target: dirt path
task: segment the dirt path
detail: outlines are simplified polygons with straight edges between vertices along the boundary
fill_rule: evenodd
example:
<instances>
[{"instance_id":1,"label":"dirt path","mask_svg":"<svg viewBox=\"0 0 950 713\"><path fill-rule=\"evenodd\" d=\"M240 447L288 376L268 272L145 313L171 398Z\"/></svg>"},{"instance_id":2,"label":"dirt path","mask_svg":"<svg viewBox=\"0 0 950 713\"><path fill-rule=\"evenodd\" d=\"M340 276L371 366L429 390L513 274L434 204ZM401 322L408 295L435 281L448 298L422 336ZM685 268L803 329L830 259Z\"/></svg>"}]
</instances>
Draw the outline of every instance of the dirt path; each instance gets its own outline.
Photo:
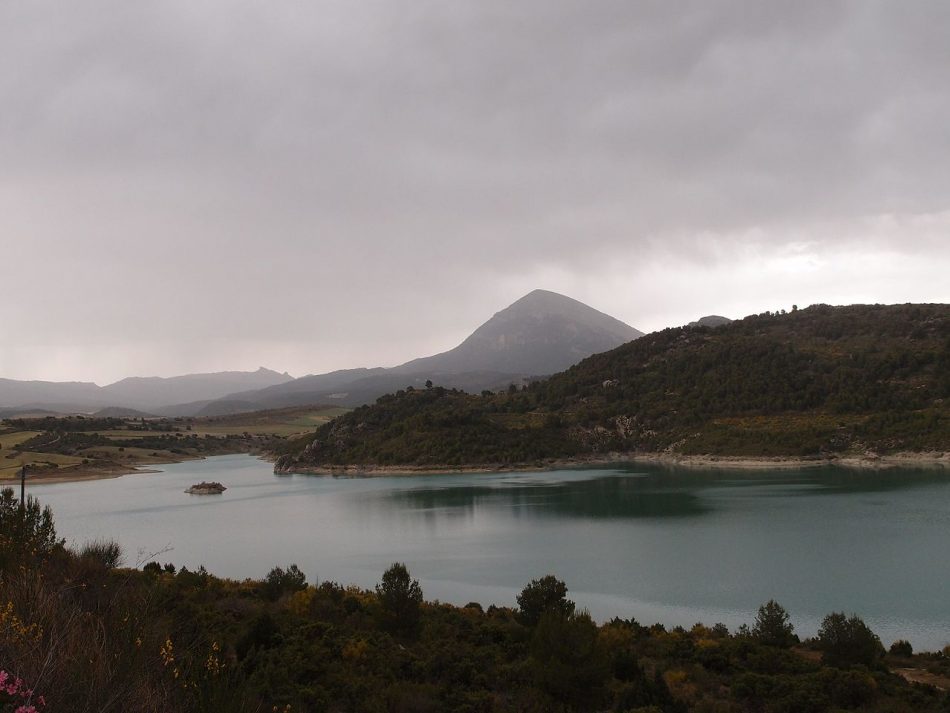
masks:
<instances>
[{"instance_id":1,"label":"dirt path","mask_svg":"<svg viewBox=\"0 0 950 713\"><path fill-rule=\"evenodd\" d=\"M930 685L939 690L944 691L950 690L950 681L947 677L932 673L923 669L913 668L896 668L892 671L909 682Z\"/></svg>"}]
</instances>

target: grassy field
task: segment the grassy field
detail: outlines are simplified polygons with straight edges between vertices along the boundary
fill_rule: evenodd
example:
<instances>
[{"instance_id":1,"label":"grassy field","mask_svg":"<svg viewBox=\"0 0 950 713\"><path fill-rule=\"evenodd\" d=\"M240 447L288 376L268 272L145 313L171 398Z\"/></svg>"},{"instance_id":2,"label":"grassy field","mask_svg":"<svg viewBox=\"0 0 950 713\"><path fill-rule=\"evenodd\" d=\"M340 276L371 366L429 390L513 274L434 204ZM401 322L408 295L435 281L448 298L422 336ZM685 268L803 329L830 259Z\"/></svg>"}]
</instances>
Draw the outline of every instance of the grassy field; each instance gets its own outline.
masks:
<instances>
[{"instance_id":1,"label":"grassy field","mask_svg":"<svg viewBox=\"0 0 950 713\"><path fill-rule=\"evenodd\" d=\"M25 441L42 433L41 431L16 431L18 432L0 434L0 451L6 450L14 447ZM0 457L2 457L3 453L0 453Z\"/></svg>"},{"instance_id":2,"label":"grassy field","mask_svg":"<svg viewBox=\"0 0 950 713\"><path fill-rule=\"evenodd\" d=\"M219 417L168 419L148 421L151 430L141 430L138 419L100 421L99 426L111 426L76 431L77 419L64 419L55 424L19 421L20 430L0 434L0 480L15 479L24 464L31 470L30 477L81 477L120 472L124 469L224 453L261 452L279 440L307 433L348 410L340 407L298 407ZM48 431L35 429L37 425L50 429L50 436L37 444L29 444L31 451L21 451L16 448L32 438L46 435ZM117 444L112 446L102 442L103 437Z\"/></svg>"},{"instance_id":3,"label":"grassy field","mask_svg":"<svg viewBox=\"0 0 950 713\"><path fill-rule=\"evenodd\" d=\"M146 448L109 446L99 446L82 450L81 453L83 457L90 459L110 460L118 462L151 463L162 463L177 460L174 454L169 451Z\"/></svg>"},{"instance_id":4,"label":"grassy field","mask_svg":"<svg viewBox=\"0 0 950 713\"><path fill-rule=\"evenodd\" d=\"M219 417L173 419L165 421L168 428L144 431L137 429L93 429L81 432L91 435L95 434L115 440L139 439L151 436L172 435L177 433L215 436L238 435L248 434L256 436L295 436L312 430L350 409L339 407L319 407L315 408L290 408ZM5 435L13 446L41 432L33 431ZM0 440L0 444L7 448L6 443Z\"/></svg>"},{"instance_id":5,"label":"grassy field","mask_svg":"<svg viewBox=\"0 0 950 713\"><path fill-rule=\"evenodd\" d=\"M315 408L289 408L247 413L229 416L195 419L192 424L193 431L200 434L223 435L248 432L253 435L263 435L292 436L308 432L350 410L342 407L327 406Z\"/></svg>"},{"instance_id":6,"label":"grassy field","mask_svg":"<svg viewBox=\"0 0 950 713\"><path fill-rule=\"evenodd\" d=\"M53 465L60 468L82 465L83 458L52 453L28 452L14 452L0 459L0 478L13 478L18 477L20 468L24 465L42 466Z\"/></svg>"},{"instance_id":7,"label":"grassy field","mask_svg":"<svg viewBox=\"0 0 950 713\"><path fill-rule=\"evenodd\" d=\"M127 439L139 439L147 436L172 435L177 431L167 430L159 430L149 431L133 430L112 429L106 430L84 431L80 432L88 435L97 434L107 438L124 440Z\"/></svg>"}]
</instances>

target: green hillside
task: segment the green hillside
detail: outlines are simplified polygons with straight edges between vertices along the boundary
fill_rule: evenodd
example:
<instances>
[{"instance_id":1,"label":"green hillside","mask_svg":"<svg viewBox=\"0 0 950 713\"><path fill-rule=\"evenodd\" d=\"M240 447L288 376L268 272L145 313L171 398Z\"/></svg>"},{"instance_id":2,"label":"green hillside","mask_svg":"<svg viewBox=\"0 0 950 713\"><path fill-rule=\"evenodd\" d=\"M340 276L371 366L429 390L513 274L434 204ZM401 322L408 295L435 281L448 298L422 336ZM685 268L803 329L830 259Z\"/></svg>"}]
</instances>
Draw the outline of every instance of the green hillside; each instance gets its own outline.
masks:
<instances>
[{"instance_id":1,"label":"green hillside","mask_svg":"<svg viewBox=\"0 0 950 713\"><path fill-rule=\"evenodd\" d=\"M564 372L509 393L476 395L438 388L401 391L338 418L309 435L285 444L278 470L348 464L403 465L509 465L610 452L705 454L725 456L815 456L913 451L950 450L950 305L838 306L817 305L800 311L756 315L719 327L684 327L653 333L608 352L592 356Z\"/></svg>"}]
</instances>

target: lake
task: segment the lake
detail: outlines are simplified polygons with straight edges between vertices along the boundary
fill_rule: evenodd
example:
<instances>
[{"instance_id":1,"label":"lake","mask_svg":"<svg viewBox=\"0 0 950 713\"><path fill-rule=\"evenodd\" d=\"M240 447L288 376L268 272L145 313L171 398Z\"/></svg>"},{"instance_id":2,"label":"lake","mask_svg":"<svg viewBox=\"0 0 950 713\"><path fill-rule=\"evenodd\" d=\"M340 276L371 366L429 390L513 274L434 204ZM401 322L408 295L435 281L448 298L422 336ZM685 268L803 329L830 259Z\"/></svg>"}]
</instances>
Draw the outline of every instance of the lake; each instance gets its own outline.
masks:
<instances>
[{"instance_id":1,"label":"lake","mask_svg":"<svg viewBox=\"0 0 950 713\"><path fill-rule=\"evenodd\" d=\"M568 584L570 597L599 620L633 617L645 624L682 625L724 623L732 629L753 621L757 606L774 597L790 612L798 634L813 636L822 617L832 611L857 612L888 645L897 638L908 638L918 649L938 649L950 643L950 556L950 472L942 469L863 471L828 468L772 471L696 470L643 465L520 473L343 478L298 475L274 476L271 464L249 456L227 456L164 466L162 472L89 482L29 486L29 491L53 508L59 534L71 543L110 537L123 545L128 566L155 559L234 578L263 577L273 566L297 563L311 582L329 580L371 588L393 561L405 562L429 599L515 606L515 596L528 581L552 572ZM201 480L218 480L229 488L223 495L191 496L182 491Z\"/></svg>"}]
</instances>

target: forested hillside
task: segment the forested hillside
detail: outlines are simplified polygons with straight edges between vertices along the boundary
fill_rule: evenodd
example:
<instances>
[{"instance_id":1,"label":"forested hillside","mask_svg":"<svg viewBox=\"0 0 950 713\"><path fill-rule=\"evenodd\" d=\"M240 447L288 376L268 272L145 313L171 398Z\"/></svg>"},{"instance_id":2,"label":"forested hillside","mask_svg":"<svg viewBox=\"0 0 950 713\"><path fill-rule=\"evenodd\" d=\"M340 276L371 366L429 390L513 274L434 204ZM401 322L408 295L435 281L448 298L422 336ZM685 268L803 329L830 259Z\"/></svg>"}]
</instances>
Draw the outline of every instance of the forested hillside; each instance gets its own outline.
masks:
<instances>
[{"instance_id":1,"label":"forested hillside","mask_svg":"<svg viewBox=\"0 0 950 713\"><path fill-rule=\"evenodd\" d=\"M401 391L356 410L287 445L278 463L279 470L349 464L406 465L507 465L610 452L819 457L847 454L950 450L950 305L836 306L818 305L786 313L764 313L715 328L699 326L663 330L587 359L568 370L519 390L478 395L437 388Z\"/></svg>"}]
</instances>

